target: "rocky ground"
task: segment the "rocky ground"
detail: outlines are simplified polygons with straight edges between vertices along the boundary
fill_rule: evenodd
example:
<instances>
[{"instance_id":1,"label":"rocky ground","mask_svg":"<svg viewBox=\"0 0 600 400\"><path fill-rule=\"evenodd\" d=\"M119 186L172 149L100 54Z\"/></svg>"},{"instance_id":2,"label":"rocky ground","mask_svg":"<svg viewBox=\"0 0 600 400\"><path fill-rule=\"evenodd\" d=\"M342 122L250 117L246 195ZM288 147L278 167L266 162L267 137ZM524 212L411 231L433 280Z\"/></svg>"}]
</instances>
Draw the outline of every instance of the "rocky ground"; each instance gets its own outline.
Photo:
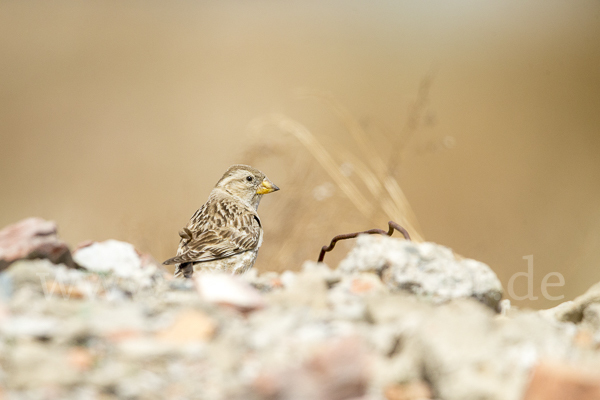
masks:
<instances>
[{"instance_id":1,"label":"rocky ground","mask_svg":"<svg viewBox=\"0 0 600 400\"><path fill-rule=\"evenodd\" d=\"M256 274L255 270L241 277L213 274L197 274L193 280L175 280L150 257L139 253L129 244L116 241L84 244L72 252L57 236L55 224L33 218L1 230L0 234L0 399L123 399L415 400L419 399L476 400L600 399L600 283L574 301L546 311L511 310L496 276L487 265L473 260L457 259L449 249L432 243L418 244L381 236L360 236L351 252L336 269L307 261L300 272Z\"/></svg>"}]
</instances>

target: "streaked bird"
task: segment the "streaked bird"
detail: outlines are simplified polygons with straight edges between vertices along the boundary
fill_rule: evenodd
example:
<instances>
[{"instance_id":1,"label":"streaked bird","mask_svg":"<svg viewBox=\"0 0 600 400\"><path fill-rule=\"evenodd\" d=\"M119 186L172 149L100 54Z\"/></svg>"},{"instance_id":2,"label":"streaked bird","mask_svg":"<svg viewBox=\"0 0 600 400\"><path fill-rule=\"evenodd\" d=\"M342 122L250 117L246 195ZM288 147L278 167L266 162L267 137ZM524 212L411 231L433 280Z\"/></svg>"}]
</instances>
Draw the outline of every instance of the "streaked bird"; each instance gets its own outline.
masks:
<instances>
[{"instance_id":1,"label":"streaked bird","mask_svg":"<svg viewBox=\"0 0 600 400\"><path fill-rule=\"evenodd\" d=\"M246 165L233 165L225 173L211 192L207 202L194 214L185 228L178 233L181 238L176 256L165 261L164 264L176 264L175 276L188 278L192 276L194 271L222 271L237 274L244 273L254 265L258 252L263 240L263 231L257 209L263 195L279 190L261 171Z\"/></svg>"}]
</instances>

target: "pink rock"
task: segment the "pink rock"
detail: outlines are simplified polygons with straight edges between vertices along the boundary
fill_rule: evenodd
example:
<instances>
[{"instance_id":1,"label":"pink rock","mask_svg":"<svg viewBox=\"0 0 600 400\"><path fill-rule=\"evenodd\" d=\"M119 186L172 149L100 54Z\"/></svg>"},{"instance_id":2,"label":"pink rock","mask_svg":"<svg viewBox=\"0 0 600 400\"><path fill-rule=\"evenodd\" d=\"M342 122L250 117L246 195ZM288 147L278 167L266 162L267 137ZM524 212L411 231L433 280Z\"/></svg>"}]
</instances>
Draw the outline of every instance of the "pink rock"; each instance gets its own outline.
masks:
<instances>
[{"instance_id":1,"label":"pink rock","mask_svg":"<svg viewBox=\"0 0 600 400\"><path fill-rule=\"evenodd\" d=\"M32 259L45 258L56 264L62 263L70 267L76 267L67 244L58 238L56 222L46 220L39 218L29 218L6 227L0 231L0 271L4 270L12 263L21 259Z\"/></svg>"},{"instance_id":2,"label":"pink rock","mask_svg":"<svg viewBox=\"0 0 600 400\"><path fill-rule=\"evenodd\" d=\"M368 352L361 340L355 337L348 337L344 338L331 339L315 347L311 356L300 365L286 367L262 371L254 381L251 388L260 399L297 400L301 399L322 400L337 400L362 399L367 393L367 387L370 374L370 360Z\"/></svg>"},{"instance_id":3,"label":"pink rock","mask_svg":"<svg viewBox=\"0 0 600 400\"><path fill-rule=\"evenodd\" d=\"M213 337L216 331L217 325L216 321L205 313L195 310L185 310L180 313L174 321L173 325L157 333L156 337L160 340L175 343L188 343L198 341L208 341Z\"/></svg>"},{"instance_id":4,"label":"pink rock","mask_svg":"<svg viewBox=\"0 0 600 400\"><path fill-rule=\"evenodd\" d=\"M421 381L416 381L414 382L399 384L394 384L387 387L384 392L386 400L427 400L432 398L431 390L425 382Z\"/></svg>"},{"instance_id":5,"label":"pink rock","mask_svg":"<svg viewBox=\"0 0 600 400\"><path fill-rule=\"evenodd\" d=\"M194 274L195 285L201 297L207 302L230 306L244 312L262 308L266 305L264 300L260 293L247 283L236 276L230 274L220 273L204 273L200 272Z\"/></svg>"},{"instance_id":6,"label":"pink rock","mask_svg":"<svg viewBox=\"0 0 600 400\"><path fill-rule=\"evenodd\" d=\"M600 375L568 365L550 361L543 361L534 368L533 374L528 388L523 400L600 400Z\"/></svg>"}]
</instances>

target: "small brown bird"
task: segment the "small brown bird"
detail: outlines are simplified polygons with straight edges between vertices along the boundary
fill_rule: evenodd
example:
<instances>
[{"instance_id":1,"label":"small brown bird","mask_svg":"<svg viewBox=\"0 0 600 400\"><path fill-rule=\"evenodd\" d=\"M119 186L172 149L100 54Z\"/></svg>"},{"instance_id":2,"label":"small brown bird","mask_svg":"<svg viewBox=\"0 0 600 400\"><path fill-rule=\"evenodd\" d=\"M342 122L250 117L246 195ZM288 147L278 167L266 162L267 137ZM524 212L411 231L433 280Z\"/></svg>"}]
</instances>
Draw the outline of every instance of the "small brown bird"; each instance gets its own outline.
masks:
<instances>
[{"instance_id":1,"label":"small brown bird","mask_svg":"<svg viewBox=\"0 0 600 400\"><path fill-rule=\"evenodd\" d=\"M192 217L188 224L179 234L181 238L176 256L165 261L164 264L176 264L175 276L190 278L195 270L210 271L220 271L242 274L253 266L263 239L263 231L257 209L263 195L280 189L260 171L247 165L233 165L225 173L211 192L208 200Z\"/></svg>"}]
</instances>

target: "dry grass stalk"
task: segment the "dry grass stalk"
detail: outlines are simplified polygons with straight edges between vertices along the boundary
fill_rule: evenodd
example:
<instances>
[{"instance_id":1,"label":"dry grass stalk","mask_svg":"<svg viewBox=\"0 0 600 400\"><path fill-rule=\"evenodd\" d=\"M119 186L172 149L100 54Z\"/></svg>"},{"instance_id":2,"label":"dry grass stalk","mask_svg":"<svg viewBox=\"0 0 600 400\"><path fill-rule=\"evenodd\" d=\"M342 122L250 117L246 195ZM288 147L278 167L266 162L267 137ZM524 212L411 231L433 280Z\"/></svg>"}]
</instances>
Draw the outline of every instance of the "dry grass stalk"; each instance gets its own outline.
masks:
<instances>
[{"instance_id":1,"label":"dry grass stalk","mask_svg":"<svg viewBox=\"0 0 600 400\"><path fill-rule=\"evenodd\" d=\"M267 153L277 157L280 163L285 163L285 171L291 171L290 183L284 187L289 194L284 202L271 207L273 213L279 217L265 225L268 234L272 238L271 245L261 251L261 259L268 259L269 269L297 268L305 258L313 259L321 246L333 235L360 228L375 228L389 220L394 220L407 229L415 241L423 241L415 215L395 176L402 156L398 153L392 155L386 164L384 156L379 152L363 126L350 112L329 93L304 90L299 93L299 98L316 100L326 105L339 120L350 134L361 155L357 155L347 146L341 146L338 141L335 146L325 147L305 125L283 114L271 114L257 118L248 125L253 144L243 157L247 163L264 164ZM411 138L419 128L424 115L431 78L427 77L421 84L418 97L409 109L409 116L402 130L402 138ZM345 200L337 199L326 200L318 199L314 191L317 182L326 179L309 159L313 158L342 194ZM405 147L404 140L397 139L387 147L401 153ZM306 152L298 152L290 138L301 144ZM344 170L344 164L351 165L352 173ZM351 210L343 204L351 205Z\"/></svg>"},{"instance_id":2,"label":"dry grass stalk","mask_svg":"<svg viewBox=\"0 0 600 400\"><path fill-rule=\"evenodd\" d=\"M397 221L409 231L418 242L423 240L416 226L416 218L406 197L394 178L390 176L379 167L383 166L381 156L376 156L379 163L373 161L371 165L377 164L378 173L369 167L349 152L345 153L362 182L371 192L371 200L366 198L350 178L342 174L340 166L329 152L324 148L307 128L298 122L280 114L273 114L255 119L249 127L254 134L260 133L267 125L272 125L294 136L319 163L346 196L355 206L357 210L369 220L373 220L382 213L389 219ZM361 129L361 133L355 132L358 136L366 136Z\"/></svg>"},{"instance_id":3,"label":"dry grass stalk","mask_svg":"<svg viewBox=\"0 0 600 400\"><path fill-rule=\"evenodd\" d=\"M258 133L266 126L273 125L285 132L292 134L309 152L319 163L348 198L355 205L359 212L369 217L373 213L374 206L362 195L360 191L352 181L341 173L339 166L328 151L323 147L309 130L300 123L280 114L273 114L255 119L250 125L251 132Z\"/></svg>"}]
</instances>

